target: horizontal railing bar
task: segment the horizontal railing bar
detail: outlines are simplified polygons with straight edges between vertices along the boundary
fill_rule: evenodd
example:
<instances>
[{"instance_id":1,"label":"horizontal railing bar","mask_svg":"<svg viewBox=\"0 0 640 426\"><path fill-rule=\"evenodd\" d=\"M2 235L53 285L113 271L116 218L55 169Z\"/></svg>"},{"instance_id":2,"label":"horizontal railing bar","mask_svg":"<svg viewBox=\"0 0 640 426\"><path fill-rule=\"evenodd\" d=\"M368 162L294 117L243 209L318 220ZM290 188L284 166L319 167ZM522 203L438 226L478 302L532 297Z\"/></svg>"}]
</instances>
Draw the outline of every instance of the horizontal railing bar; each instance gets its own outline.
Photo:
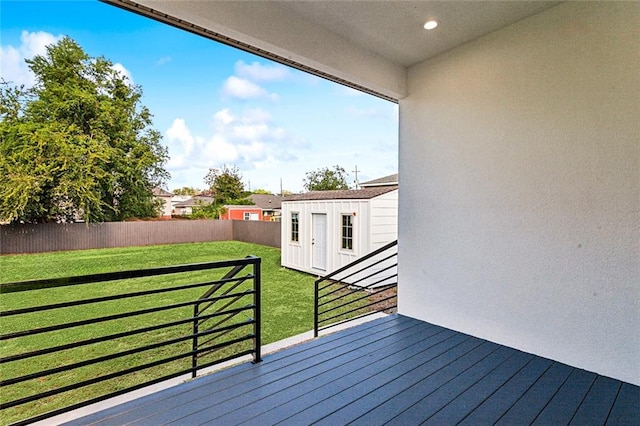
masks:
<instances>
[{"instance_id":1,"label":"horizontal railing bar","mask_svg":"<svg viewBox=\"0 0 640 426\"><path fill-rule=\"evenodd\" d=\"M250 274L249 276L208 282L184 285L180 286L135 292L111 296L107 296L89 299L85 299L77 301L72 301L54 304L24 308L8 311L0 312L0 317L6 317L19 314L30 313L83 305L135 297L169 292L201 287L218 284L223 284L240 280L242 282L254 277Z\"/></svg>"},{"instance_id":2,"label":"horizontal railing bar","mask_svg":"<svg viewBox=\"0 0 640 426\"><path fill-rule=\"evenodd\" d=\"M234 313L230 313L227 317L222 319L206 330L209 330L215 328L234 318L237 315L241 313L239 312L235 312ZM215 338L216 337L212 337L212 338L202 343L199 343L203 345L207 343L211 340ZM252 323L255 323L257 321L253 320L252 319ZM225 333L221 334L224 335Z\"/></svg>"},{"instance_id":3,"label":"horizontal railing bar","mask_svg":"<svg viewBox=\"0 0 640 426\"><path fill-rule=\"evenodd\" d=\"M190 317L184 319L142 328L84 340L72 343L55 346L48 348L0 358L0 364L29 358L46 354L102 342L149 332L165 328L173 327L187 323L193 323L195 317ZM247 306L224 312L217 312L212 314L208 314L202 317L214 318L213 317L227 314L234 311L242 312L254 309L254 305L247 305Z\"/></svg>"},{"instance_id":4,"label":"horizontal railing bar","mask_svg":"<svg viewBox=\"0 0 640 426\"><path fill-rule=\"evenodd\" d=\"M321 282L330 278L352 267L356 264L361 263L392 247L397 245L398 241L396 240L392 242L385 245L366 255L347 265L336 270L328 275L327 275L315 281L317 282Z\"/></svg>"},{"instance_id":5,"label":"horizontal railing bar","mask_svg":"<svg viewBox=\"0 0 640 426\"><path fill-rule=\"evenodd\" d=\"M235 312L225 311L226 317L227 318L222 318L217 322L210 327L213 327L211 328L216 327L230 320L237 315L241 313L239 312ZM255 305L251 305L254 307L255 307ZM221 316L223 315L219 315L217 316Z\"/></svg>"},{"instance_id":6,"label":"horizontal railing bar","mask_svg":"<svg viewBox=\"0 0 640 426\"><path fill-rule=\"evenodd\" d=\"M394 257L397 257L397 253L395 253L390 255L385 258L379 260L374 263L365 265L361 268L339 279L340 282L344 281L351 277L370 269L373 267L378 265ZM397 261L390 266L378 271L373 272L370 276L397 266ZM331 284L328 284L323 287L319 288L320 291L324 289L331 286ZM359 282L360 280L368 278L366 277L365 277L354 282Z\"/></svg>"},{"instance_id":7,"label":"horizontal railing bar","mask_svg":"<svg viewBox=\"0 0 640 426\"><path fill-rule=\"evenodd\" d=\"M370 294L365 294L365 295L346 302L336 306L330 308L323 311L319 311L319 315L322 315L335 310L352 304L361 300L366 299L372 295ZM357 292L355 291L351 293L349 294L353 294ZM336 300L338 299L333 299Z\"/></svg>"},{"instance_id":8,"label":"horizontal railing bar","mask_svg":"<svg viewBox=\"0 0 640 426\"><path fill-rule=\"evenodd\" d=\"M397 263L384 268L379 270L378 270L373 273L358 280L357 280L350 284L352 286L356 286L362 288L368 288L371 286L381 282L385 280L384 279L366 286L362 286L357 283L359 283L365 280L367 280L375 276L383 273L386 272L391 269L396 268L397 268ZM389 276L386 279L396 276L397 276L397 271L396 273Z\"/></svg>"},{"instance_id":9,"label":"horizontal railing bar","mask_svg":"<svg viewBox=\"0 0 640 426\"><path fill-rule=\"evenodd\" d=\"M61 414L96 403L103 401L140 389L168 380L185 375L194 370L193 368L188 368L154 379L135 385L77 403L54 410L26 419L24 419L12 424L12 426L23 426ZM252 354L253 350L247 350L215 361L199 365L195 370L206 368L232 360L243 356Z\"/></svg>"},{"instance_id":10,"label":"horizontal railing bar","mask_svg":"<svg viewBox=\"0 0 640 426\"><path fill-rule=\"evenodd\" d=\"M394 295L377 301L366 305L364 305L352 310L344 312L340 314L336 315L324 319L320 319L319 318L318 323L323 323L335 318L338 318L347 314L376 305L377 304L395 298L396 296ZM397 306L393 306L385 309L388 309Z\"/></svg>"},{"instance_id":11,"label":"horizontal railing bar","mask_svg":"<svg viewBox=\"0 0 640 426\"><path fill-rule=\"evenodd\" d=\"M228 330L221 333L222 334L217 334L209 339L203 342L199 342L198 344L198 348L206 349L206 345L217 338L223 337L223 336L227 334L232 330ZM206 352L198 355L198 357L203 356L208 352ZM256 322L253 320L248 324L252 324Z\"/></svg>"},{"instance_id":12,"label":"horizontal railing bar","mask_svg":"<svg viewBox=\"0 0 640 426\"><path fill-rule=\"evenodd\" d=\"M203 308L198 310L198 315L202 313L214 305L217 301L222 299L210 299L214 301L208 302L203 302L200 304L196 305L199 309L201 304L207 305ZM221 296L226 296L246 281L246 279L237 282L229 288L224 291ZM234 301L230 301L227 305L220 308L223 309L230 304L234 303ZM199 300L205 300L207 299L204 295L199 298ZM252 274L250 278L254 278Z\"/></svg>"},{"instance_id":13,"label":"horizontal railing bar","mask_svg":"<svg viewBox=\"0 0 640 426\"><path fill-rule=\"evenodd\" d=\"M202 302L202 300L196 300L157 307L118 314L111 315L78 321L51 326L0 335L0 341L7 340L28 335L39 334L64 329L114 320L124 318L169 310L187 306L191 306ZM243 295L249 295L255 293L255 290L246 290ZM219 298L233 297L241 293L230 295L222 296Z\"/></svg>"},{"instance_id":14,"label":"horizontal railing bar","mask_svg":"<svg viewBox=\"0 0 640 426\"><path fill-rule=\"evenodd\" d=\"M115 353L74 363L37 372L4 380L0 380L0 387L5 387L14 384L37 378L59 373L72 370L97 363L119 358L138 353L171 345L185 341L190 340L194 337L205 336L223 331L230 331L244 326L253 324L255 321L251 319L242 323L238 323L230 325L214 330L209 330L172 339Z\"/></svg>"},{"instance_id":15,"label":"horizontal railing bar","mask_svg":"<svg viewBox=\"0 0 640 426\"><path fill-rule=\"evenodd\" d=\"M102 376L96 377L92 379L86 380L26 397L0 404L0 410L9 408L37 400L94 384L150 368L195 355L202 351L199 349L186 352L166 358L158 360L127 369L115 372ZM248 340L254 338L253 333L220 345L229 346L233 344Z\"/></svg>"},{"instance_id":16,"label":"horizontal railing bar","mask_svg":"<svg viewBox=\"0 0 640 426\"><path fill-rule=\"evenodd\" d=\"M388 275L383 278L373 282L369 285L363 286L353 283L345 283L340 281L333 284L334 285L341 286L333 290L319 295L318 298L321 299L338 292L344 288L353 287L357 287L361 290L365 290L369 289L377 284L382 283L393 278L397 278L399 274L395 273L396 274ZM383 269L379 272L385 272ZM372 275L367 278L373 277Z\"/></svg>"},{"instance_id":17,"label":"horizontal railing bar","mask_svg":"<svg viewBox=\"0 0 640 426\"><path fill-rule=\"evenodd\" d=\"M221 261L200 263L125 271L94 274L79 276L25 281L5 283L0 284L0 293L6 293L67 286L74 285L91 284L100 282L169 274L222 268L231 266L260 264L259 257L248 257L243 259Z\"/></svg>"},{"instance_id":18,"label":"horizontal railing bar","mask_svg":"<svg viewBox=\"0 0 640 426\"><path fill-rule=\"evenodd\" d=\"M333 301L340 299L349 295L356 291L371 290L373 291L372 287L383 282L393 278L397 278L397 274L392 274L394 275L387 276L367 286L358 286L354 284L344 284L340 283L335 285L341 285L341 287L335 291L330 292L320 295L318 299L324 298L341 290L350 291L349 293L345 294L339 296L319 304L318 303L318 307L322 306ZM397 282L384 285L385 290L390 287L397 286ZM358 287L357 290L352 290L348 287ZM375 288L376 291L371 294L374 294L380 291Z\"/></svg>"},{"instance_id":19,"label":"horizontal railing bar","mask_svg":"<svg viewBox=\"0 0 640 426\"><path fill-rule=\"evenodd\" d=\"M238 265L233 268L222 277L222 279L229 279L234 277L247 266L249 265L247 264L241 264L243 265ZM202 298L207 298L214 292L218 290L212 287L209 291L205 292L201 297ZM257 258L254 256L248 256L244 259L249 258ZM249 274L252 276L253 278L253 274Z\"/></svg>"},{"instance_id":20,"label":"horizontal railing bar","mask_svg":"<svg viewBox=\"0 0 640 426\"><path fill-rule=\"evenodd\" d=\"M361 318L369 316L377 313L380 311L371 311L362 314L333 323L329 325L320 326L318 327L318 331L331 328L339 325L342 324L357 320Z\"/></svg>"},{"instance_id":21,"label":"horizontal railing bar","mask_svg":"<svg viewBox=\"0 0 640 426\"><path fill-rule=\"evenodd\" d=\"M377 289L382 288L388 288L392 287L397 286L397 281L387 284L381 285L377 287L373 287L391 279L397 278L397 274L393 274L381 279L366 286L359 286L354 284L350 287L357 287L355 291L370 291L377 290L374 292L378 292Z\"/></svg>"}]
</instances>

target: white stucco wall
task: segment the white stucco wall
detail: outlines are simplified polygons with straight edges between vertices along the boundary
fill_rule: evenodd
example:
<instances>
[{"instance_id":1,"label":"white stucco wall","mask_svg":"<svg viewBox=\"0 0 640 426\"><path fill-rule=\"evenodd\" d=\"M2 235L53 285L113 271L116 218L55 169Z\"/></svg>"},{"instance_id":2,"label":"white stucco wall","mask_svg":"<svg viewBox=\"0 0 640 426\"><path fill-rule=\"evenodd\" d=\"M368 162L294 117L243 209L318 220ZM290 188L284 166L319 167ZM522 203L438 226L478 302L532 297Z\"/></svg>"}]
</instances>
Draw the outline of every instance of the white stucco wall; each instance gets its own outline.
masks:
<instances>
[{"instance_id":1,"label":"white stucco wall","mask_svg":"<svg viewBox=\"0 0 640 426\"><path fill-rule=\"evenodd\" d=\"M405 314L640 385L640 125L639 38L640 3L632 2L568 2L479 39L408 70L408 97L400 103L400 228L399 312Z\"/></svg>"}]
</instances>

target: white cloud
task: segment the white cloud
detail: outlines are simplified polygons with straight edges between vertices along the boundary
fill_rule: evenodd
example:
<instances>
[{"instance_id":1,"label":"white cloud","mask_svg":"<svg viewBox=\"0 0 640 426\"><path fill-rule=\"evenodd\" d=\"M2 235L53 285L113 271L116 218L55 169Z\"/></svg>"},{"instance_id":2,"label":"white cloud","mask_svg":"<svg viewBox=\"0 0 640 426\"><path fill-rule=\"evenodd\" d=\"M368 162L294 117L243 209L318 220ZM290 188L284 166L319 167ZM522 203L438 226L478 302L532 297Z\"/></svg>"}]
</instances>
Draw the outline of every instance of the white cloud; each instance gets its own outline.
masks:
<instances>
[{"instance_id":1,"label":"white cloud","mask_svg":"<svg viewBox=\"0 0 640 426\"><path fill-rule=\"evenodd\" d=\"M35 77L25 62L25 59L30 59L37 55L42 55L46 54L46 46L55 43L61 39L62 35L56 36L46 32L34 32L22 31L20 39L20 46L16 47L10 45L6 46L0 46L0 63L2 66L0 69L0 76L5 80L11 82L16 85L24 85L30 88L35 82Z\"/></svg>"},{"instance_id":2,"label":"white cloud","mask_svg":"<svg viewBox=\"0 0 640 426\"><path fill-rule=\"evenodd\" d=\"M250 65L241 60L236 62L234 67L236 75L247 79L256 82L281 81L290 77L291 73L289 69L284 66L278 64L268 65L263 65L258 62L252 62Z\"/></svg>"},{"instance_id":3,"label":"white cloud","mask_svg":"<svg viewBox=\"0 0 640 426\"><path fill-rule=\"evenodd\" d=\"M116 63L112 65L112 69L116 71L118 73L126 80L127 80L129 85L134 85L134 80L133 80L131 72L127 69L120 63Z\"/></svg>"},{"instance_id":4,"label":"white cloud","mask_svg":"<svg viewBox=\"0 0 640 426\"><path fill-rule=\"evenodd\" d=\"M228 109L224 109L219 111L214 114L213 119L214 123L218 126L224 126L229 124L234 121L235 121L235 118Z\"/></svg>"},{"instance_id":5,"label":"white cloud","mask_svg":"<svg viewBox=\"0 0 640 426\"><path fill-rule=\"evenodd\" d=\"M278 95L274 93L270 93L260 86L248 80L234 76L230 76L223 84L223 94L230 97L244 100L260 98L268 98L274 100L278 100Z\"/></svg>"},{"instance_id":6,"label":"white cloud","mask_svg":"<svg viewBox=\"0 0 640 426\"><path fill-rule=\"evenodd\" d=\"M180 118L175 119L170 128L165 131L165 138L169 151L170 160L167 166L168 171L174 176L188 171L192 174L199 174L203 178L209 168L219 167L225 164L235 164L243 173L260 168L272 167L277 171L284 169L287 163L295 159L297 154L309 148L305 142L292 136L285 129L273 124L270 113L261 109L249 109L240 114L235 114L228 108L217 111L212 117L211 135L196 135L190 130L186 121Z\"/></svg>"},{"instance_id":7,"label":"white cloud","mask_svg":"<svg viewBox=\"0 0 640 426\"><path fill-rule=\"evenodd\" d=\"M194 140L193 136L188 128L184 119L180 118L176 118L173 122L170 128L166 130L166 135L171 142L177 142L181 143L187 153L189 153L193 150Z\"/></svg>"}]
</instances>

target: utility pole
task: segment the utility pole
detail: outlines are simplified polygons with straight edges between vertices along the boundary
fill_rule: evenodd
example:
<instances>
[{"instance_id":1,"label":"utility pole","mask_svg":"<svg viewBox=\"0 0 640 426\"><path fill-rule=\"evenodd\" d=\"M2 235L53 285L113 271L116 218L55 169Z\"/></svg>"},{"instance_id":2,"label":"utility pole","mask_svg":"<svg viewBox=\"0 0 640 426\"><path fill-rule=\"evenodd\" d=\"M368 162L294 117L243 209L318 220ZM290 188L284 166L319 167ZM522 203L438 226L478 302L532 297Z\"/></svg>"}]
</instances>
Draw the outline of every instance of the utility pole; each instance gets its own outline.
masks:
<instances>
[{"instance_id":1,"label":"utility pole","mask_svg":"<svg viewBox=\"0 0 640 426\"><path fill-rule=\"evenodd\" d=\"M283 194L283 189L282 178L280 178L280 195L282 198Z\"/></svg>"},{"instance_id":2,"label":"utility pole","mask_svg":"<svg viewBox=\"0 0 640 426\"><path fill-rule=\"evenodd\" d=\"M358 168L356 164L355 169L353 172L355 173L355 189L359 189L358 172L362 170L358 170Z\"/></svg>"}]
</instances>

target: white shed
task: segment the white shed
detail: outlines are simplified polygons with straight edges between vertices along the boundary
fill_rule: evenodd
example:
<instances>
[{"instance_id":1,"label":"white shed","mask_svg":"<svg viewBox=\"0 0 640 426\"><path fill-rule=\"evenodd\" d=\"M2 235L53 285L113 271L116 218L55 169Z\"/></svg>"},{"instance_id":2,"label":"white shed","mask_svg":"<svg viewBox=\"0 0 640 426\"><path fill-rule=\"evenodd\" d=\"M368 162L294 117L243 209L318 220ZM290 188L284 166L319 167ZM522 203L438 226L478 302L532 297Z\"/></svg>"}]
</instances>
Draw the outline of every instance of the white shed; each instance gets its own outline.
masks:
<instances>
[{"instance_id":1,"label":"white shed","mask_svg":"<svg viewBox=\"0 0 640 426\"><path fill-rule=\"evenodd\" d=\"M282 204L282 266L319 275L325 275L388 243L397 239L398 215L398 189L397 184L356 190L316 191L284 197Z\"/></svg>"}]
</instances>

